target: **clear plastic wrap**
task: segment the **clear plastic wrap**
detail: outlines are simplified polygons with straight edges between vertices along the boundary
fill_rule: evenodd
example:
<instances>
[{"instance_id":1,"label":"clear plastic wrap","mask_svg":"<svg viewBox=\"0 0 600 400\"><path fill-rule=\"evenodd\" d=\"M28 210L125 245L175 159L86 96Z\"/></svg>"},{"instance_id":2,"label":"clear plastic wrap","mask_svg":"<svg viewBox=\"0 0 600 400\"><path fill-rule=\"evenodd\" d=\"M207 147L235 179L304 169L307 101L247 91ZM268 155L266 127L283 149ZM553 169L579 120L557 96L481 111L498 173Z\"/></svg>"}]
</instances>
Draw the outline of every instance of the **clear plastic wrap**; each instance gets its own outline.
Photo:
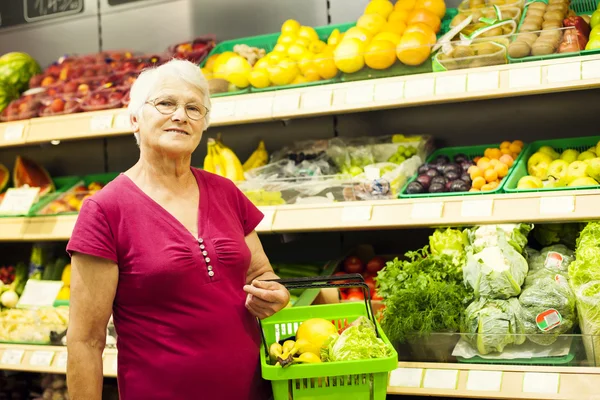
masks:
<instances>
[{"instance_id":1,"label":"clear plastic wrap","mask_svg":"<svg viewBox=\"0 0 600 400\"><path fill-rule=\"evenodd\" d=\"M354 200L370 200L389 199L396 198L398 194L408 179L415 174L418 168L422 163L422 159L418 156L413 156L408 159L399 165L387 162L370 165L364 168L364 173L354 177L354 193L356 197Z\"/></svg>"},{"instance_id":2,"label":"clear plastic wrap","mask_svg":"<svg viewBox=\"0 0 600 400\"><path fill-rule=\"evenodd\" d=\"M530 285L540 278L548 276L555 277L557 274L563 277L565 281L568 280L568 268L571 263L575 259L574 252L563 245L553 245L543 248L540 252L528 250L528 256L529 272L525 284Z\"/></svg>"},{"instance_id":3,"label":"clear plastic wrap","mask_svg":"<svg viewBox=\"0 0 600 400\"><path fill-rule=\"evenodd\" d=\"M51 332L62 333L67 329L68 321L68 307L57 307L59 308L23 309L8 309L0 312L0 342L7 343L49 344Z\"/></svg>"},{"instance_id":4,"label":"clear plastic wrap","mask_svg":"<svg viewBox=\"0 0 600 400\"><path fill-rule=\"evenodd\" d=\"M576 292L577 308L579 315L580 326L584 339L584 344L588 360L593 365L600 366L600 281L595 280L582 285Z\"/></svg>"}]
</instances>

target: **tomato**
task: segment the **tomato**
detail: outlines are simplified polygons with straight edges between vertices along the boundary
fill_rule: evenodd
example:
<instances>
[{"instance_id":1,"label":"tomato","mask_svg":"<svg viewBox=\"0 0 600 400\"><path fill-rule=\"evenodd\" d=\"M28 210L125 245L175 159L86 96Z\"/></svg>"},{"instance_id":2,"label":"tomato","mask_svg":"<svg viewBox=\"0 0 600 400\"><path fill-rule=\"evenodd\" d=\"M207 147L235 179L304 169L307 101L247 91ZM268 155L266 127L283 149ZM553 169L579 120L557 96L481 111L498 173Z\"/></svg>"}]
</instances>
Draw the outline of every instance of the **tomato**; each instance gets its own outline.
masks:
<instances>
[{"instance_id":1,"label":"tomato","mask_svg":"<svg viewBox=\"0 0 600 400\"><path fill-rule=\"evenodd\" d=\"M335 284L340 284L347 283L347 280L334 280L336 281L331 281L328 283ZM334 277L342 276L347 275L347 273L339 271L339 272L334 273L333 276Z\"/></svg>"},{"instance_id":2,"label":"tomato","mask_svg":"<svg viewBox=\"0 0 600 400\"><path fill-rule=\"evenodd\" d=\"M351 301L355 301L364 300L364 296L362 292L363 291L352 291L354 292L350 292L347 297L347 300Z\"/></svg>"},{"instance_id":3,"label":"tomato","mask_svg":"<svg viewBox=\"0 0 600 400\"><path fill-rule=\"evenodd\" d=\"M345 289L340 289L340 299L342 300L346 300L348 296L347 291L343 290Z\"/></svg>"},{"instance_id":4,"label":"tomato","mask_svg":"<svg viewBox=\"0 0 600 400\"><path fill-rule=\"evenodd\" d=\"M344 262L344 268L345 272L350 273L359 273L363 272L364 268L363 264L359 258L354 256L349 256Z\"/></svg>"},{"instance_id":5,"label":"tomato","mask_svg":"<svg viewBox=\"0 0 600 400\"><path fill-rule=\"evenodd\" d=\"M376 256L367 263L366 270L370 273L376 275L378 271L379 271L384 268L385 264L385 260L382 257Z\"/></svg>"},{"instance_id":6,"label":"tomato","mask_svg":"<svg viewBox=\"0 0 600 400\"><path fill-rule=\"evenodd\" d=\"M376 286L375 282L372 277L369 277L365 279L365 282L369 288L372 297L375 292L376 288Z\"/></svg>"}]
</instances>

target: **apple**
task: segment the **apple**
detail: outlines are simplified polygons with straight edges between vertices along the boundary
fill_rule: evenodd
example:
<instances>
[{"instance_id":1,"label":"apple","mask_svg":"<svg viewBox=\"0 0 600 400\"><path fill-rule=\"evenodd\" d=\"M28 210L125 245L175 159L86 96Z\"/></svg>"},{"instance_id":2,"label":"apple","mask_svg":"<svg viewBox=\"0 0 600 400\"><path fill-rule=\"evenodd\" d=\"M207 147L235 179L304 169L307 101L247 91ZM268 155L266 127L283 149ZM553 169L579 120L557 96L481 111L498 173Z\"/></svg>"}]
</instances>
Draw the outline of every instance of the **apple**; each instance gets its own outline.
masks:
<instances>
[{"instance_id":1,"label":"apple","mask_svg":"<svg viewBox=\"0 0 600 400\"><path fill-rule=\"evenodd\" d=\"M518 181L517 188L520 189L538 189L543 187L544 186L542 181L540 178L533 176L528 175L523 177Z\"/></svg>"},{"instance_id":2,"label":"apple","mask_svg":"<svg viewBox=\"0 0 600 400\"><path fill-rule=\"evenodd\" d=\"M537 152L532 155L529 159L527 163L527 168L528 174L536 177L542 180L547 179L549 165L552 163L553 159L550 155L543 153Z\"/></svg>"},{"instance_id":3,"label":"apple","mask_svg":"<svg viewBox=\"0 0 600 400\"><path fill-rule=\"evenodd\" d=\"M590 26L593 30L596 26L600 26L600 9L597 9L592 15L590 21Z\"/></svg>"},{"instance_id":4,"label":"apple","mask_svg":"<svg viewBox=\"0 0 600 400\"><path fill-rule=\"evenodd\" d=\"M565 177L564 177L557 179L552 176L549 176L548 180L543 182L544 184L544 188L553 188L562 187L566 186Z\"/></svg>"},{"instance_id":5,"label":"apple","mask_svg":"<svg viewBox=\"0 0 600 400\"><path fill-rule=\"evenodd\" d=\"M568 185L572 187L593 186L597 186L598 182L592 178L587 176L585 177L580 177L572 181L572 182Z\"/></svg>"},{"instance_id":6,"label":"apple","mask_svg":"<svg viewBox=\"0 0 600 400\"><path fill-rule=\"evenodd\" d=\"M566 161L567 163L571 163L577 160L577 158L580 154L579 151L572 149L567 149L560 155L560 159Z\"/></svg>"},{"instance_id":7,"label":"apple","mask_svg":"<svg viewBox=\"0 0 600 400\"><path fill-rule=\"evenodd\" d=\"M589 151L585 151L578 156L577 160L580 161L586 161L584 160L595 158L596 156L595 154Z\"/></svg>"},{"instance_id":8,"label":"apple","mask_svg":"<svg viewBox=\"0 0 600 400\"><path fill-rule=\"evenodd\" d=\"M596 155L599 155L600 156L599 152L600 148L600 141L599 141L596 146L595 149L596 147L596 152L595 150Z\"/></svg>"},{"instance_id":9,"label":"apple","mask_svg":"<svg viewBox=\"0 0 600 400\"><path fill-rule=\"evenodd\" d=\"M560 155L551 147L549 146L543 146L536 152L546 154L553 158L551 159L553 160L558 159Z\"/></svg>"},{"instance_id":10,"label":"apple","mask_svg":"<svg viewBox=\"0 0 600 400\"><path fill-rule=\"evenodd\" d=\"M588 177L586 171L588 166L586 162L580 161L576 161L571 163L568 168L567 173L563 179L569 185L575 180L579 178Z\"/></svg>"},{"instance_id":11,"label":"apple","mask_svg":"<svg viewBox=\"0 0 600 400\"><path fill-rule=\"evenodd\" d=\"M600 37L600 27L598 26L596 26L596 27L592 29L589 35L589 39L592 39L596 37Z\"/></svg>"},{"instance_id":12,"label":"apple","mask_svg":"<svg viewBox=\"0 0 600 400\"><path fill-rule=\"evenodd\" d=\"M587 151L591 152L597 155L597 150L595 145L594 147L590 147Z\"/></svg>"},{"instance_id":13,"label":"apple","mask_svg":"<svg viewBox=\"0 0 600 400\"><path fill-rule=\"evenodd\" d=\"M586 172L588 176L598 181L600 181L600 158L597 157L592 159L586 160L587 166Z\"/></svg>"},{"instance_id":14,"label":"apple","mask_svg":"<svg viewBox=\"0 0 600 400\"><path fill-rule=\"evenodd\" d=\"M570 163L563 159L558 159L551 162L548 168L548 176L556 179L553 180L558 180L562 178L567 175L567 171Z\"/></svg>"},{"instance_id":15,"label":"apple","mask_svg":"<svg viewBox=\"0 0 600 400\"><path fill-rule=\"evenodd\" d=\"M59 98L55 98L50 105L52 112L56 113L64 111L65 106L65 102L63 99Z\"/></svg>"}]
</instances>

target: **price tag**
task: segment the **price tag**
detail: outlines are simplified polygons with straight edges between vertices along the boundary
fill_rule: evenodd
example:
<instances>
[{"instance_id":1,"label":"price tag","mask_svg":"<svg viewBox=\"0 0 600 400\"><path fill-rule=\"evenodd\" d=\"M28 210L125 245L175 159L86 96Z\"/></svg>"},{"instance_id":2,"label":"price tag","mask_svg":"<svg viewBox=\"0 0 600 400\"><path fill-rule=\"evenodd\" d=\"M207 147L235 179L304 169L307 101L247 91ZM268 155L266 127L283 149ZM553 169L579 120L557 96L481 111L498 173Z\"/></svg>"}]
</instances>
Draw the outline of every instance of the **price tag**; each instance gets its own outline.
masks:
<instances>
[{"instance_id":1,"label":"price tag","mask_svg":"<svg viewBox=\"0 0 600 400\"><path fill-rule=\"evenodd\" d=\"M440 202L415 202L412 207L411 218L416 219L432 219L441 218L443 210L444 203Z\"/></svg>"},{"instance_id":2,"label":"price tag","mask_svg":"<svg viewBox=\"0 0 600 400\"><path fill-rule=\"evenodd\" d=\"M435 89L435 81L433 77L429 79L413 80L407 80L405 83L405 87L404 92L406 98L413 98L420 97L433 96Z\"/></svg>"},{"instance_id":3,"label":"price tag","mask_svg":"<svg viewBox=\"0 0 600 400\"><path fill-rule=\"evenodd\" d=\"M297 111L299 107L300 103L300 94L289 94L287 95L281 95L276 97L273 107L273 113L281 113Z\"/></svg>"},{"instance_id":4,"label":"price tag","mask_svg":"<svg viewBox=\"0 0 600 400\"><path fill-rule=\"evenodd\" d=\"M435 91L437 95L445 95L463 93L465 92L467 84L467 75L451 75L449 76L444 76L436 78Z\"/></svg>"},{"instance_id":5,"label":"price tag","mask_svg":"<svg viewBox=\"0 0 600 400\"><path fill-rule=\"evenodd\" d=\"M399 368L391 372L389 382L389 386L396 387L406 387L417 388L421 387L423 376L423 368Z\"/></svg>"},{"instance_id":6,"label":"price tag","mask_svg":"<svg viewBox=\"0 0 600 400\"><path fill-rule=\"evenodd\" d=\"M553 83L573 81L577 81L581 79L581 65L580 61L575 63L569 63L553 65L548 66L547 75L547 80L549 83Z\"/></svg>"},{"instance_id":7,"label":"price tag","mask_svg":"<svg viewBox=\"0 0 600 400\"><path fill-rule=\"evenodd\" d=\"M21 124L18 124L14 125L9 125L5 127L4 132L4 140L7 141L14 141L22 139L25 126Z\"/></svg>"},{"instance_id":8,"label":"price tag","mask_svg":"<svg viewBox=\"0 0 600 400\"><path fill-rule=\"evenodd\" d=\"M595 79L600 78L600 60L595 60L593 61L588 61L582 62L582 79Z\"/></svg>"},{"instance_id":9,"label":"price tag","mask_svg":"<svg viewBox=\"0 0 600 400\"><path fill-rule=\"evenodd\" d=\"M493 200L478 200L470 201L464 200L466 201L462 201L461 216L466 217L491 217L493 210Z\"/></svg>"},{"instance_id":10,"label":"price tag","mask_svg":"<svg viewBox=\"0 0 600 400\"><path fill-rule=\"evenodd\" d=\"M55 354L55 352L49 351L34 351L30 357L29 364L33 366L39 366L46 367L51 365Z\"/></svg>"},{"instance_id":11,"label":"price tag","mask_svg":"<svg viewBox=\"0 0 600 400\"><path fill-rule=\"evenodd\" d=\"M367 221L371 220L372 212L372 206L350 206L346 207L343 207L342 212L342 222L348 222Z\"/></svg>"},{"instance_id":12,"label":"price tag","mask_svg":"<svg viewBox=\"0 0 600 400\"><path fill-rule=\"evenodd\" d=\"M375 180L380 178L381 176L381 172L380 168L371 166L368 166L364 168L364 172L368 180Z\"/></svg>"},{"instance_id":13,"label":"price tag","mask_svg":"<svg viewBox=\"0 0 600 400\"><path fill-rule=\"evenodd\" d=\"M348 104L356 104L372 102L374 95L374 85L372 84L370 85L362 85L355 87L349 88L346 90L345 103Z\"/></svg>"},{"instance_id":14,"label":"price tag","mask_svg":"<svg viewBox=\"0 0 600 400\"><path fill-rule=\"evenodd\" d=\"M501 390L502 378L503 374L502 371L481 371L473 370L469 372L467 382L467 390L474 391L493 391L497 392Z\"/></svg>"},{"instance_id":15,"label":"price tag","mask_svg":"<svg viewBox=\"0 0 600 400\"><path fill-rule=\"evenodd\" d=\"M0 215L23 215L28 213L32 205L37 201L40 189L41 188L34 188L25 187L17 189L13 188L8 189L0 205Z\"/></svg>"},{"instance_id":16,"label":"price tag","mask_svg":"<svg viewBox=\"0 0 600 400\"><path fill-rule=\"evenodd\" d=\"M541 373L525 372L524 375L522 392L526 393L547 394L557 394L559 390L560 374L556 373Z\"/></svg>"},{"instance_id":17,"label":"price tag","mask_svg":"<svg viewBox=\"0 0 600 400\"><path fill-rule=\"evenodd\" d=\"M68 353L64 351L58 354L56 363L56 367L63 369L64 368L65 370L67 366L68 354Z\"/></svg>"},{"instance_id":18,"label":"price tag","mask_svg":"<svg viewBox=\"0 0 600 400\"><path fill-rule=\"evenodd\" d=\"M525 68L513 69L509 70L509 88L513 89L526 87L537 86L541 84L541 67L533 67L529 68Z\"/></svg>"},{"instance_id":19,"label":"price tag","mask_svg":"<svg viewBox=\"0 0 600 400\"><path fill-rule=\"evenodd\" d=\"M90 121L90 129L93 131L102 131L111 129L114 115L110 114L105 115L101 115L92 117Z\"/></svg>"},{"instance_id":20,"label":"price tag","mask_svg":"<svg viewBox=\"0 0 600 400\"><path fill-rule=\"evenodd\" d=\"M404 96L404 91L405 81L400 81L398 82L392 82L379 84L375 86L374 99L376 101L388 101L402 99Z\"/></svg>"},{"instance_id":21,"label":"price tag","mask_svg":"<svg viewBox=\"0 0 600 400\"><path fill-rule=\"evenodd\" d=\"M215 102L212 107L210 114L211 118L219 119L233 117L235 114L236 103L231 101L226 102Z\"/></svg>"},{"instance_id":22,"label":"price tag","mask_svg":"<svg viewBox=\"0 0 600 400\"><path fill-rule=\"evenodd\" d=\"M302 94L301 103L301 108L304 109L326 108L331 106L333 92L330 90L316 90L308 92Z\"/></svg>"},{"instance_id":23,"label":"price tag","mask_svg":"<svg viewBox=\"0 0 600 400\"><path fill-rule=\"evenodd\" d=\"M499 75L499 71L490 71L486 72L468 73L467 92L487 91L499 89L499 84L500 80Z\"/></svg>"},{"instance_id":24,"label":"price tag","mask_svg":"<svg viewBox=\"0 0 600 400\"><path fill-rule=\"evenodd\" d=\"M436 389L456 389L457 384L458 380L458 370L432 369L426 369L423 384L423 388Z\"/></svg>"},{"instance_id":25,"label":"price tag","mask_svg":"<svg viewBox=\"0 0 600 400\"><path fill-rule=\"evenodd\" d=\"M264 217L258 225L257 224L256 230L258 231L267 232L272 230L272 225L273 223L276 210L269 210L261 209L262 214L263 213Z\"/></svg>"},{"instance_id":26,"label":"price tag","mask_svg":"<svg viewBox=\"0 0 600 400\"><path fill-rule=\"evenodd\" d=\"M7 349L3 351L2 358L1 357L0 363L6 365L20 365L22 361L25 352L21 349Z\"/></svg>"},{"instance_id":27,"label":"price tag","mask_svg":"<svg viewBox=\"0 0 600 400\"><path fill-rule=\"evenodd\" d=\"M560 214L571 213L575 211L575 196L561 196L559 197L544 197L540 198L540 214Z\"/></svg>"},{"instance_id":28,"label":"price tag","mask_svg":"<svg viewBox=\"0 0 600 400\"><path fill-rule=\"evenodd\" d=\"M117 115L116 116L114 122L114 127L117 129L128 130L132 130L131 122L130 119L130 115L126 113L122 113Z\"/></svg>"},{"instance_id":29,"label":"price tag","mask_svg":"<svg viewBox=\"0 0 600 400\"><path fill-rule=\"evenodd\" d=\"M52 307L57 296L63 285L63 281L45 281L29 279L27 282L24 290L17 305L17 308L38 307Z\"/></svg>"}]
</instances>

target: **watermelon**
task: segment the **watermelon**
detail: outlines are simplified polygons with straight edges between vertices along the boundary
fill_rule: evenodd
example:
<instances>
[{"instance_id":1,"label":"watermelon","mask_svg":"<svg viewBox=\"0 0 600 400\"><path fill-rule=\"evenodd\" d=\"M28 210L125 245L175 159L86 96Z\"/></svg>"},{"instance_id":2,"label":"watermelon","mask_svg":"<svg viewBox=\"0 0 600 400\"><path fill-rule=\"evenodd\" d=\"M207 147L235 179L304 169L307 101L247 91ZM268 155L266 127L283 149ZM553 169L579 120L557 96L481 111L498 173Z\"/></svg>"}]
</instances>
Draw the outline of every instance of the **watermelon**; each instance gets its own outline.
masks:
<instances>
[{"instance_id":1,"label":"watermelon","mask_svg":"<svg viewBox=\"0 0 600 400\"><path fill-rule=\"evenodd\" d=\"M10 174L9 171L4 165L0 164L0 192L4 192L2 191L7 187Z\"/></svg>"},{"instance_id":2,"label":"watermelon","mask_svg":"<svg viewBox=\"0 0 600 400\"><path fill-rule=\"evenodd\" d=\"M13 172L13 179L14 187L17 188L22 187L26 185L30 187L40 187L40 191L39 195L41 196L53 191L54 187L53 181L47 171L41 166L32 160L18 155Z\"/></svg>"},{"instance_id":3,"label":"watermelon","mask_svg":"<svg viewBox=\"0 0 600 400\"><path fill-rule=\"evenodd\" d=\"M19 94L15 88L7 84L0 81L0 113L8 106L11 101L19 97Z\"/></svg>"},{"instance_id":4,"label":"watermelon","mask_svg":"<svg viewBox=\"0 0 600 400\"><path fill-rule=\"evenodd\" d=\"M12 52L3 55L0 59L0 82L8 84L15 88L20 93L24 91L28 88L29 81L33 75L41 73L41 69L39 65L32 57L25 53L16 52Z\"/></svg>"}]
</instances>

